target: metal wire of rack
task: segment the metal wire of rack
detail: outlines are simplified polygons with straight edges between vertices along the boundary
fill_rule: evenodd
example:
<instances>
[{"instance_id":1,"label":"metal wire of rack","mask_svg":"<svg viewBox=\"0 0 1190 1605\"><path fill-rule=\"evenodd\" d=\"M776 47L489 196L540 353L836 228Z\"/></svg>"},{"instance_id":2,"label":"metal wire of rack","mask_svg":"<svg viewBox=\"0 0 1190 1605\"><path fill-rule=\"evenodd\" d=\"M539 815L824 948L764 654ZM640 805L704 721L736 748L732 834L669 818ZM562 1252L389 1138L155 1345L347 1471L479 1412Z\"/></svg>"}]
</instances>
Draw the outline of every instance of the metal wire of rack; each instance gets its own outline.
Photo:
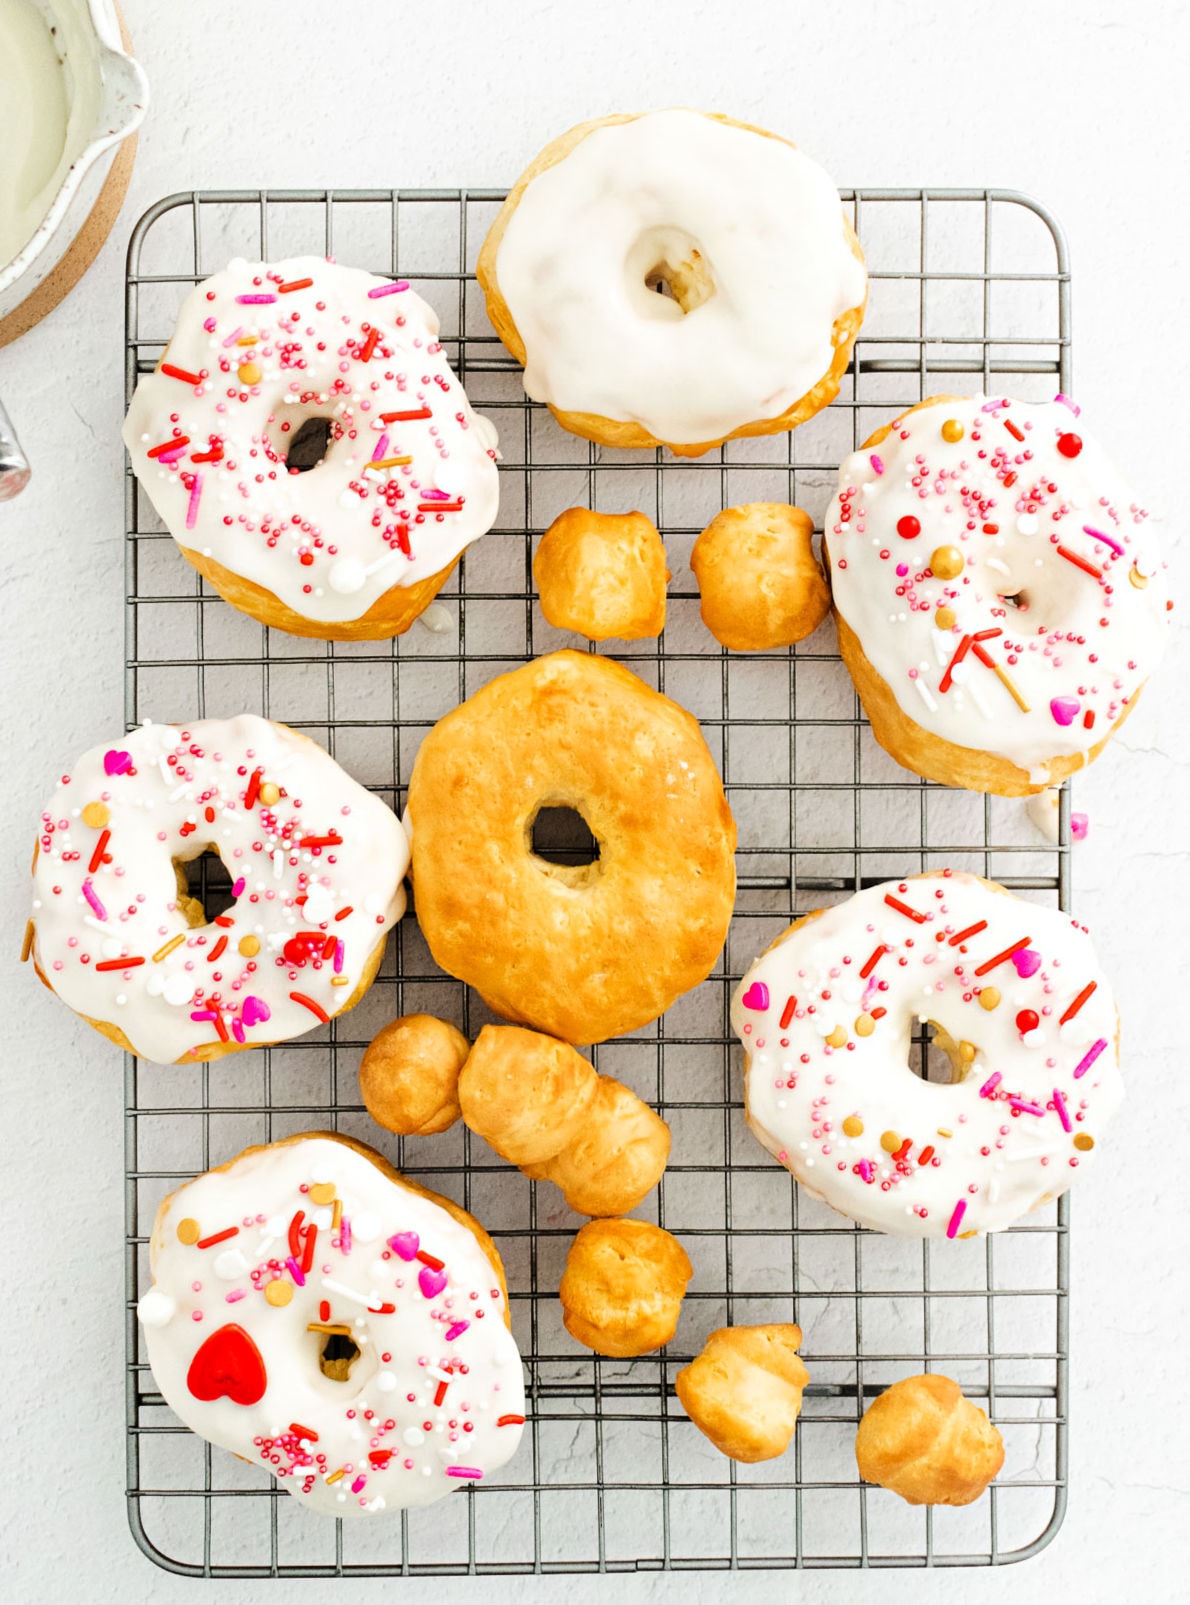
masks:
<instances>
[{"instance_id":1,"label":"metal wire of rack","mask_svg":"<svg viewBox=\"0 0 1190 1605\"><path fill-rule=\"evenodd\" d=\"M472 1036L490 1016L479 998L435 968L412 917L398 926L382 975L356 1011L294 1043L195 1068L126 1064L127 1476L131 1529L142 1551L164 1568L194 1576L383 1576L774 1568L983 1566L1022 1560L1045 1546L1063 1520L1067 1471L1069 1214L1066 1199L1005 1234L965 1243L904 1241L858 1229L798 1190L747 1133L726 1008L735 977L793 917L875 881L949 863L1065 908L1069 897L1069 796L1061 795L1059 847L1045 843L1016 804L928 786L903 771L876 748L825 628L794 650L741 657L720 650L702 626L687 560L694 537L721 507L756 498L795 501L821 519L840 458L901 407L954 385L1042 398L1070 388L1069 275L1063 236L1043 207L1011 191L844 191L872 273L869 311L838 401L792 435L733 442L697 461L598 448L568 435L523 395L519 371L489 328L472 271L477 250L503 196L495 191L189 192L158 201L135 226L128 254L126 391L157 361L188 288L236 254L269 259L316 251L411 280L442 315L444 344L475 405L498 424L503 452L499 525L468 554L443 594L452 627L380 643L318 643L269 632L223 604L181 559L127 470L127 724L254 710L307 731L399 811L418 740L437 718L497 673L573 639L547 626L534 604L533 540L566 505L645 510L662 528L673 576L665 636L611 654L696 713L722 772L740 831L738 907L717 972L654 1025L594 1050L595 1062L653 1103L674 1127L673 1164L642 1211L680 1237L697 1267L674 1345L636 1361L603 1360L579 1347L562 1328L555 1292L576 1218L460 1128L438 1138L394 1140L373 1126L360 1104L355 1069L366 1041L393 1014L419 1009L447 1016ZM309 1515L261 1473L188 1433L163 1403L144 1358L133 1307L148 1281L147 1238L159 1199L181 1181L247 1146L316 1127L371 1140L401 1168L474 1210L494 1235L508 1267L514 1325L527 1369L530 1421L520 1453L497 1479L393 1520L330 1522ZM858 1480L851 1446L864 1405L899 1376L940 1367L987 1407L1007 1442L1007 1466L987 1498L964 1510L914 1509ZM791 1452L752 1468L722 1459L687 1421L672 1392L673 1375L718 1324L797 1319L811 1379ZM918 1073L937 1073L921 1040Z\"/></svg>"}]
</instances>

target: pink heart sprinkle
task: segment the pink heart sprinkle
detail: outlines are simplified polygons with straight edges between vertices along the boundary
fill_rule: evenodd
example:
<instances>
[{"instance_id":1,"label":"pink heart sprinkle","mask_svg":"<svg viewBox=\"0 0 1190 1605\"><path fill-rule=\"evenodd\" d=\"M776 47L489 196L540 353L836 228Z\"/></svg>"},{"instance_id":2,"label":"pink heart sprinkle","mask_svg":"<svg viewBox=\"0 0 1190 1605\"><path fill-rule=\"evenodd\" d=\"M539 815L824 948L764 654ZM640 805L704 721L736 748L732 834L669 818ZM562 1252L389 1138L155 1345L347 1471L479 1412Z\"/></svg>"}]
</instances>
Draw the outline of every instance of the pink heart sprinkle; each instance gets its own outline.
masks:
<instances>
[{"instance_id":1,"label":"pink heart sprinkle","mask_svg":"<svg viewBox=\"0 0 1190 1605\"><path fill-rule=\"evenodd\" d=\"M389 1239L390 1246L401 1259L407 1262L413 1262L419 1250L420 1242L418 1234L414 1232L401 1232Z\"/></svg>"},{"instance_id":2,"label":"pink heart sprinkle","mask_svg":"<svg viewBox=\"0 0 1190 1605\"><path fill-rule=\"evenodd\" d=\"M250 995L244 999L241 1011L241 1016L244 1026L248 1028L268 1021L271 1016L271 1009L263 1000L255 996Z\"/></svg>"},{"instance_id":3,"label":"pink heart sprinkle","mask_svg":"<svg viewBox=\"0 0 1190 1605\"><path fill-rule=\"evenodd\" d=\"M132 758L130 753L125 750L111 749L104 754L104 766L105 774L109 776L118 776L129 770L132 766Z\"/></svg>"},{"instance_id":4,"label":"pink heart sprinkle","mask_svg":"<svg viewBox=\"0 0 1190 1605\"><path fill-rule=\"evenodd\" d=\"M428 1299L433 1299L447 1286L447 1276L445 1270L438 1270L426 1265L420 1272L418 1280L421 1293Z\"/></svg>"},{"instance_id":5,"label":"pink heart sprinkle","mask_svg":"<svg viewBox=\"0 0 1190 1605\"><path fill-rule=\"evenodd\" d=\"M1087 838L1089 827L1089 816L1085 813L1071 813L1071 834L1074 841L1081 841Z\"/></svg>"},{"instance_id":6,"label":"pink heart sprinkle","mask_svg":"<svg viewBox=\"0 0 1190 1605\"><path fill-rule=\"evenodd\" d=\"M762 981L755 981L748 987L741 1000L742 1006L752 1011L763 1011L768 1009L770 1000L767 984Z\"/></svg>"},{"instance_id":7,"label":"pink heart sprinkle","mask_svg":"<svg viewBox=\"0 0 1190 1605\"><path fill-rule=\"evenodd\" d=\"M1051 698L1050 708L1053 718L1060 726L1069 726L1080 710L1081 704L1079 700L1067 697Z\"/></svg>"},{"instance_id":8,"label":"pink heart sprinkle","mask_svg":"<svg viewBox=\"0 0 1190 1605\"><path fill-rule=\"evenodd\" d=\"M1040 967L1042 962L1041 954L1037 951L1030 948L1025 948L1012 955L1012 961L1020 977L1028 978L1034 975Z\"/></svg>"}]
</instances>

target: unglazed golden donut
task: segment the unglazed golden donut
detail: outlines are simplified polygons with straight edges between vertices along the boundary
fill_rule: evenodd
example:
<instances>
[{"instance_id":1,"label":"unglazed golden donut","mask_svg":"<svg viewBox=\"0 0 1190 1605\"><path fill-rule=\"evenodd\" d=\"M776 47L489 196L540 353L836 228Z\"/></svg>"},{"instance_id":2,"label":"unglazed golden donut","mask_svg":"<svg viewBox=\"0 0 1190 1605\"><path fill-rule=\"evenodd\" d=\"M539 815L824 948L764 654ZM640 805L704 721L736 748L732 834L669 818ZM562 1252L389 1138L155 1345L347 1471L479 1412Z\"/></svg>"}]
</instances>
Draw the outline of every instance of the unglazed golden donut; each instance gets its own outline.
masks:
<instances>
[{"instance_id":1,"label":"unglazed golden donut","mask_svg":"<svg viewBox=\"0 0 1190 1605\"><path fill-rule=\"evenodd\" d=\"M573 507L556 518L542 537L532 566L543 614L551 626L579 632L591 640L654 638L664 629L666 614L666 585L669 578L664 547L655 525L643 513L606 514Z\"/></svg>"},{"instance_id":2,"label":"unglazed golden donut","mask_svg":"<svg viewBox=\"0 0 1190 1605\"><path fill-rule=\"evenodd\" d=\"M698 537L691 555L691 566L700 589L702 621L721 644L736 651L760 651L788 646L809 636L829 611L830 592L812 549L812 519L798 507L777 503L751 503L723 510Z\"/></svg>"},{"instance_id":3,"label":"unglazed golden donut","mask_svg":"<svg viewBox=\"0 0 1190 1605\"><path fill-rule=\"evenodd\" d=\"M722 950L733 908L735 827L717 770L695 718L622 667L599 657L562 650L498 677L437 723L418 751L408 795L417 918L435 960L445 971L475 987L496 1012L570 1043L592 1043L633 1030L657 1017L679 996L706 978ZM584 866L550 863L532 853L532 826L540 809L562 806L581 813L598 845L598 860Z\"/></svg>"},{"instance_id":4,"label":"unglazed golden donut","mask_svg":"<svg viewBox=\"0 0 1190 1605\"><path fill-rule=\"evenodd\" d=\"M897 1382L875 1400L864 1413L856 1438L856 1459L861 1478L891 1490L910 1504L962 1506L979 1498L1003 1466L1004 1448L1000 1433L983 1411L965 1398L957 1382L937 1374L921 1374Z\"/></svg>"},{"instance_id":5,"label":"unglazed golden donut","mask_svg":"<svg viewBox=\"0 0 1190 1605\"><path fill-rule=\"evenodd\" d=\"M694 1272L683 1246L669 1233L651 1223L629 1219L593 1220L579 1231L571 1245L559 1291L565 1328L580 1343L605 1356L623 1358L646 1354L668 1343L674 1336L686 1287Z\"/></svg>"},{"instance_id":6,"label":"unglazed golden donut","mask_svg":"<svg viewBox=\"0 0 1190 1605\"><path fill-rule=\"evenodd\" d=\"M644 114L615 115L576 126L544 149L516 183L484 242L476 269L491 321L509 351L525 368L526 393L548 404L563 428L606 445L636 449L665 444L678 455L697 456L731 437L789 431L836 396L863 314L867 287L862 253L828 175L789 141L728 117L672 108Z\"/></svg>"}]
</instances>

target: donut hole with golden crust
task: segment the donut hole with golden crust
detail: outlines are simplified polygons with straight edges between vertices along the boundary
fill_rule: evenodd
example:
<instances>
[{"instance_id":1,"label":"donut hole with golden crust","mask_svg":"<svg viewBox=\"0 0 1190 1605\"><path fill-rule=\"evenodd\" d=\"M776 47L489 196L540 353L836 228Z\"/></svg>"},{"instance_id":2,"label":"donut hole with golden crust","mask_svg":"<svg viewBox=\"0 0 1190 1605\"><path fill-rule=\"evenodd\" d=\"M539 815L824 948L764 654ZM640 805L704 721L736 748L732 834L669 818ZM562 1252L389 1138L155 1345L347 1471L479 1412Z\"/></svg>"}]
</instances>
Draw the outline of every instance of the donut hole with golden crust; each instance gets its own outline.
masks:
<instances>
[{"instance_id":1,"label":"donut hole with golden crust","mask_svg":"<svg viewBox=\"0 0 1190 1605\"><path fill-rule=\"evenodd\" d=\"M771 1459L785 1452L792 1438L809 1375L797 1351L802 1339L801 1329L793 1323L721 1328L711 1333L698 1357L675 1376L675 1389L686 1412L697 1427L727 1457L748 1463Z\"/></svg>"},{"instance_id":2,"label":"donut hole with golden crust","mask_svg":"<svg viewBox=\"0 0 1190 1605\"><path fill-rule=\"evenodd\" d=\"M760 651L792 645L813 633L829 611L830 595L823 572L812 551L812 522L808 515L798 507L777 503L753 503L730 508L717 515L697 539L691 555L691 566L700 589L702 621L721 644L736 651Z\"/></svg>"},{"instance_id":3,"label":"donut hole with golden crust","mask_svg":"<svg viewBox=\"0 0 1190 1605\"><path fill-rule=\"evenodd\" d=\"M382 1028L365 1051L359 1068L360 1095L372 1118L384 1128L400 1135L427 1135L445 1132L461 1117L457 1091L459 1076L470 1049L468 1039L449 1022L422 1013L400 1017Z\"/></svg>"},{"instance_id":4,"label":"donut hole with golden crust","mask_svg":"<svg viewBox=\"0 0 1190 1605\"><path fill-rule=\"evenodd\" d=\"M655 525L643 513L605 514L573 507L557 517L543 535L532 565L544 618L554 627L576 631L594 642L614 637L627 640L658 636L666 625L666 585L669 578L664 547Z\"/></svg>"},{"instance_id":5,"label":"donut hole with golden crust","mask_svg":"<svg viewBox=\"0 0 1190 1605\"><path fill-rule=\"evenodd\" d=\"M621 1219L592 1220L578 1232L571 1246L559 1291L566 1329L578 1342L605 1356L621 1358L646 1354L670 1342L677 1328L682 1299L694 1270L684 1249L668 1232L647 1222Z\"/></svg>"},{"instance_id":6,"label":"donut hole with golden crust","mask_svg":"<svg viewBox=\"0 0 1190 1605\"><path fill-rule=\"evenodd\" d=\"M476 987L495 1012L571 1043L598 1042L646 1024L709 974L723 946L734 905L735 826L712 758L694 717L614 662L565 650L534 661L494 680L441 720L421 743L411 779L407 807L413 835L413 870L418 921L439 967ZM568 805L582 814L599 846L599 858L591 864L553 864L531 852L532 825L541 807Z\"/></svg>"},{"instance_id":7,"label":"donut hole with golden crust","mask_svg":"<svg viewBox=\"0 0 1190 1605\"><path fill-rule=\"evenodd\" d=\"M983 1411L964 1397L957 1382L938 1374L923 1374L898 1381L869 1406L861 1421L856 1438L856 1459L861 1478L889 1489L911 1504L966 1505L979 1498L1003 1466L1004 1448L1001 1435Z\"/></svg>"}]
</instances>

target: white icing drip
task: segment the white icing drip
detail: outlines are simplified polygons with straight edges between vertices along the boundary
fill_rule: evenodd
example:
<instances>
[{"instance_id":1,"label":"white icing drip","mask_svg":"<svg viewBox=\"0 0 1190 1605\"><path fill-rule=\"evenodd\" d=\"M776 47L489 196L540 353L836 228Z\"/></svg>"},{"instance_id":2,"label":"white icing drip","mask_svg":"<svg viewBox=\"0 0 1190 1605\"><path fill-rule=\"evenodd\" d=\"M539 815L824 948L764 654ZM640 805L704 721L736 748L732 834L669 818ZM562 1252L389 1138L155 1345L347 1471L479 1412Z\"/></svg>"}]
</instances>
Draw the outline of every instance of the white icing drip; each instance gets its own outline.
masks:
<instances>
[{"instance_id":1,"label":"white icing drip","mask_svg":"<svg viewBox=\"0 0 1190 1605\"><path fill-rule=\"evenodd\" d=\"M898 1235L946 1235L960 1200L964 1205L955 1232L1001 1230L1044 1199L1063 1193L1094 1159L1124 1089L1116 1060L1116 1004L1088 937L1067 916L994 891L972 875L937 873L867 889L791 932L750 968L733 997L731 1021L746 1050L748 1121L762 1144L825 1202L868 1227ZM928 1019L977 1052L964 1079L949 1085L925 1082L907 1067L913 1021ZM863 969L881 944L888 949L871 966L862 1011L843 997L847 976ZM981 977L974 972L1027 937L1032 959L1003 959ZM893 1134L908 1145L899 1166L881 1139ZM886 895L927 916L920 923L887 905ZM1091 982L1095 986L1063 1028L1057 1023ZM994 1009L981 1007L977 994L992 988L1001 995ZM987 926L956 945L949 939L983 921ZM779 1024L791 995L798 1005L784 1027ZM1064 1126L1055 1093L1063 1094L1070 1132ZM847 1120L861 1121L863 1130L848 1135Z\"/></svg>"},{"instance_id":2,"label":"white icing drip","mask_svg":"<svg viewBox=\"0 0 1190 1605\"><path fill-rule=\"evenodd\" d=\"M410 586L447 566L495 521L499 492L492 423L477 419L437 340L438 316L411 288L370 298L389 281L311 256L270 265L237 261L196 288L185 301L164 361L185 374L208 377L197 387L160 369L140 379L123 429L136 475L180 546L204 552L232 572L262 586L304 617L329 624L359 619L392 585ZM334 419L339 433L315 469L291 474L282 455L302 422L315 415ZM147 454L179 431L190 441L175 464ZM446 492L446 512L418 511L426 492ZM433 416L381 422L384 412L417 412L425 405ZM216 439L223 445L221 461L196 463ZM366 327L380 329L380 340L365 363ZM313 279L312 287L277 294L277 284ZM238 295L273 295L268 304L241 304ZM412 462L376 469L373 462L409 456ZM236 342L252 333L260 338L250 347ZM195 473L201 480L196 500L190 485Z\"/></svg>"},{"instance_id":3,"label":"white icing drip","mask_svg":"<svg viewBox=\"0 0 1190 1605\"><path fill-rule=\"evenodd\" d=\"M207 1173L175 1195L152 1237L153 1286L139 1304L149 1362L165 1400L191 1430L260 1466L271 1451L281 1463L265 1465L300 1502L324 1514L348 1516L427 1504L467 1483L445 1472L454 1465L490 1474L512 1458L523 1429L500 1418L525 1415L519 1353L504 1322L505 1304L492 1268L472 1233L437 1204L393 1181L363 1155L326 1138L308 1138L245 1154L227 1170ZM371 1257L343 1250L339 1231L320 1230L313 1271L299 1287L289 1269L280 1276L291 1295L288 1303L271 1305L262 1290L272 1278L265 1261L258 1259L259 1287L245 1274L235 1286L212 1277L214 1250L179 1242L177 1223L190 1218L211 1235L235 1225L246 1253L262 1216L276 1209L286 1223L309 1203L300 1188L311 1181L316 1163L334 1183L344 1219L374 1217L385 1243L396 1233L415 1233L419 1250L443 1262L448 1282L427 1297L418 1282L424 1266L385 1247L383 1284L373 1286ZM264 1362L266 1390L251 1402L196 1398L187 1382L199 1346L219 1328L233 1324L248 1334ZM308 1325L323 1322L322 1301L330 1303L330 1324L348 1325L360 1353L344 1383L323 1375L318 1363L323 1338ZM394 1310L361 1312L375 1293ZM318 1433L317 1442L293 1437L291 1423ZM465 1375L447 1368L459 1361L469 1367ZM278 1440L270 1452L256 1440ZM442 1403L434 1402L444 1378Z\"/></svg>"},{"instance_id":4,"label":"white icing drip","mask_svg":"<svg viewBox=\"0 0 1190 1605\"><path fill-rule=\"evenodd\" d=\"M776 418L813 387L831 365L833 322L864 299L866 278L845 237L838 193L821 167L789 144L685 110L668 110L596 129L560 162L531 180L508 224L497 254L498 283L526 348L525 387L530 396L560 408L639 422L657 438L677 444L717 440L749 421ZM685 256L694 246L714 281L716 292L684 316L675 302L645 287L647 275L667 257Z\"/></svg>"},{"instance_id":5,"label":"white icing drip","mask_svg":"<svg viewBox=\"0 0 1190 1605\"><path fill-rule=\"evenodd\" d=\"M164 1063L185 1059L193 1047L219 1039L214 1019L192 1020L191 1015L218 1012L230 1039L254 1046L304 1034L318 1025L316 1014L289 995L297 991L333 1017L351 996L376 945L404 911L408 840L392 810L349 777L318 744L278 724L247 714L234 719L197 721L184 727L147 725L84 755L44 809L34 878L35 914L34 955L41 971L68 1005L94 1021L110 1021L121 996L119 1025L142 1057ZM216 845L233 882L245 881L241 893L217 923L192 928L179 906L173 860L185 861ZM108 933L115 924L122 956L144 960L128 968L96 969L99 945L86 930ZM252 775L259 769L263 787L279 776L286 795L245 806ZM300 932L311 933L312 949L285 963L284 945ZM194 784L177 788L175 767L159 768L158 757L174 757L193 774ZM89 825L82 816L93 803L107 810L103 826ZM331 939L343 948L324 957L323 946ZM88 892L107 917L97 919ZM99 854L103 830L109 831L105 854ZM201 987L205 1001L189 1007Z\"/></svg>"},{"instance_id":6,"label":"white icing drip","mask_svg":"<svg viewBox=\"0 0 1190 1605\"><path fill-rule=\"evenodd\" d=\"M1045 784L1049 759L1085 754L1104 739L1158 662L1168 636L1165 575L1154 530L1115 466L1065 405L976 398L942 401L906 416L877 449L885 472L876 476L866 449L841 464L838 493L824 521L835 605L904 712L922 727L957 745L996 753L1028 771L1034 784ZM980 645L1017 688L1029 711L1023 711L996 672L972 648L956 666L947 692L939 687L964 638L992 628L1001 632ZM960 575L944 580L931 573L931 558L939 547L955 547L965 560ZM933 621L939 604L955 612L954 627L941 631ZM1075 433L1082 444L1074 458L1063 454L1056 442ZM921 533L904 539L896 526L906 517L918 520ZM947 442L940 431L949 419L962 425L962 439ZM966 691L981 719L975 725L958 687ZM1101 571L1099 578L1076 565L1072 556ZM1138 587L1130 576L1134 567L1147 582ZM1014 595L1026 605L1016 608L1002 599ZM914 694L908 669L919 668Z\"/></svg>"}]
</instances>

